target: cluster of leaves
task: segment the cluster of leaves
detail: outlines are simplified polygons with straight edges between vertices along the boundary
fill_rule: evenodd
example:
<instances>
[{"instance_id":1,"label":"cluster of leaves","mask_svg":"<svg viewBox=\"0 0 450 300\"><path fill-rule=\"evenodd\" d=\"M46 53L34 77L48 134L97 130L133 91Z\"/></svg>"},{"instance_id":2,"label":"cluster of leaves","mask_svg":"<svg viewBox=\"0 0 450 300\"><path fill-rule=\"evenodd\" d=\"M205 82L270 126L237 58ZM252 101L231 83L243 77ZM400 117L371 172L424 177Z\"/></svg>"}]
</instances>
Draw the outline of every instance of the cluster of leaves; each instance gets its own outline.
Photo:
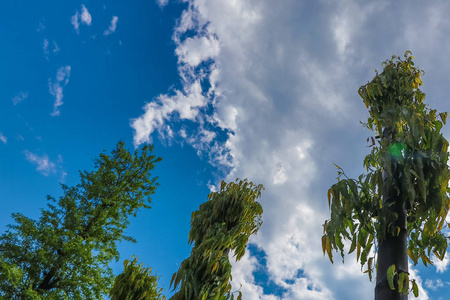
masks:
<instances>
[{"instance_id":1,"label":"cluster of leaves","mask_svg":"<svg viewBox=\"0 0 450 300\"><path fill-rule=\"evenodd\" d=\"M384 187L392 188L407 212L408 255L416 265L420 258L425 265L431 264L431 254L443 260L448 244L447 240L442 231L450 205L448 183L450 176L448 165L448 142L443 136L440 131L447 118L447 113L438 113L424 104L425 95L419 88L422 84L421 76L423 72L415 67L411 54L408 50L402 59L395 56L383 63L384 69L381 75L377 73L372 81L359 88L359 93L371 115L364 127L375 131L375 140L372 136L372 152L365 157L364 164L368 172L357 179L349 179L338 166L338 182L328 190L328 199L332 217L324 223L323 250L332 262L332 250L338 250L344 258L344 240L351 240L350 253L356 249L362 268L367 264L367 273L371 279L375 256L369 257L376 249L376 243L384 239L387 234L398 235L401 229L394 223L398 216L390 205L383 205L382 194Z\"/></svg>"},{"instance_id":2,"label":"cluster of leaves","mask_svg":"<svg viewBox=\"0 0 450 300\"><path fill-rule=\"evenodd\" d=\"M151 275L152 269L150 268L144 268L142 263L138 266L138 260L133 256L131 261L126 259L123 264L124 266L124 271L116 277L113 287L110 292L111 300L166 300L165 296L161 294L163 288L158 288L157 286L159 279L156 275Z\"/></svg>"},{"instance_id":3,"label":"cluster of leaves","mask_svg":"<svg viewBox=\"0 0 450 300\"><path fill-rule=\"evenodd\" d=\"M124 229L129 225L129 217L135 215L140 208L150 208L150 195L154 193L156 186L156 178L152 178L150 172L160 159L151 154L153 150L151 146L145 146L140 153L136 150L134 155L125 150L123 141L119 143L110 155L102 154L95 162L96 169L91 172L80 172L81 183L73 187L62 185L64 195L57 200L48 196L49 203L47 209L43 209L39 220L33 220L17 213L12 215L16 223L9 226L8 231L0 236L0 272L1 276L0 285L0 295L8 299L46 299L50 298L65 299L102 299L102 295L107 294L114 280L111 268L108 265L111 260L119 258L116 243L123 240L134 241L133 239L124 235Z\"/></svg>"},{"instance_id":4,"label":"cluster of leaves","mask_svg":"<svg viewBox=\"0 0 450 300\"><path fill-rule=\"evenodd\" d=\"M406 295L409 291L409 282L410 282L408 273L403 271L397 272L396 269L395 265L392 265L388 268L387 273L387 278L388 284L391 290L395 290L397 284L398 290L398 291ZM414 278L413 280L411 280L412 285L411 289L415 297L418 297L419 293L419 288Z\"/></svg>"},{"instance_id":5,"label":"cluster of leaves","mask_svg":"<svg viewBox=\"0 0 450 300\"><path fill-rule=\"evenodd\" d=\"M189 235L189 243L194 245L190 257L182 262L178 271L173 275L171 283L175 289L180 285L180 290L170 299L177 300L186 300L197 299L201 300L212 299L218 300L235 299L231 289L231 265L229 261L229 252L233 251L237 261L244 255L247 243L250 236L258 231L262 223L261 216L263 212L262 206L255 200L261 196L262 185L255 185L251 182L238 179L234 182L226 183L222 181L220 191L209 194L208 201L199 206L199 210L193 212L191 220L191 229ZM237 299L241 299L242 295L239 291Z\"/></svg>"}]
</instances>

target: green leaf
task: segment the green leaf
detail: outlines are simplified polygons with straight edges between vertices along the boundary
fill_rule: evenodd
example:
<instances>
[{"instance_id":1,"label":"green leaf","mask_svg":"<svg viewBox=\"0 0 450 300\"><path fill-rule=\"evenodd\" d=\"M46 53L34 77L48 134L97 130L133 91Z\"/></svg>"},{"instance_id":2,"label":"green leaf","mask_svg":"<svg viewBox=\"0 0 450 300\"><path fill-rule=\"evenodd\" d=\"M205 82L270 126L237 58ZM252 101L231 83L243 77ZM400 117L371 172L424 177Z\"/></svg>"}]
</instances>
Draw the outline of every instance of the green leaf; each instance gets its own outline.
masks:
<instances>
[{"instance_id":1,"label":"green leaf","mask_svg":"<svg viewBox=\"0 0 450 300\"><path fill-rule=\"evenodd\" d=\"M327 235L326 238L326 251L331 262L332 263L333 263L332 254L331 242L329 237Z\"/></svg>"},{"instance_id":2,"label":"green leaf","mask_svg":"<svg viewBox=\"0 0 450 300\"><path fill-rule=\"evenodd\" d=\"M440 121L434 121L434 122L436 129L437 132L441 132L440 131L443 126L442 122Z\"/></svg>"},{"instance_id":3,"label":"green leaf","mask_svg":"<svg viewBox=\"0 0 450 300\"><path fill-rule=\"evenodd\" d=\"M403 288L401 291L404 293L402 294L407 294L409 289L409 277L408 273L404 273L405 275L404 283Z\"/></svg>"},{"instance_id":4,"label":"green leaf","mask_svg":"<svg viewBox=\"0 0 450 300\"><path fill-rule=\"evenodd\" d=\"M404 148L405 150L405 145L403 143L395 142L397 143L392 143L389 147L389 153L395 157L399 157L402 156L403 152Z\"/></svg>"},{"instance_id":5,"label":"green leaf","mask_svg":"<svg viewBox=\"0 0 450 300\"><path fill-rule=\"evenodd\" d=\"M441 119L445 126L446 123L446 120L448 116L448 113L446 112L442 113L439 114Z\"/></svg>"},{"instance_id":6,"label":"green leaf","mask_svg":"<svg viewBox=\"0 0 450 300\"><path fill-rule=\"evenodd\" d=\"M370 257L368 260L368 270L369 280L372 281L372 277L373 263L374 257Z\"/></svg>"},{"instance_id":7,"label":"green leaf","mask_svg":"<svg viewBox=\"0 0 450 300\"><path fill-rule=\"evenodd\" d=\"M361 251L361 246L358 240L357 242L357 260L358 262L360 257Z\"/></svg>"},{"instance_id":8,"label":"green leaf","mask_svg":"<svg viewBox=\"0 0 450 300\"><path fill-rule=\"evenodd\" d=\"M418 256L416 252L408 248L407 253L408 255L414 263L414 265L417 265L419 257Z\"/></svg>"},{"instance_id":9,"label":"green leaf","mask_svg":"<svg viewBox=\"0 0 450 300\"><path fill-rule=\"evenodd\" d=\"M349 254L353 252L356 248L357 240L357 236L356 233L353 237L349 252L348 252Z\"/></svg>"},{"instance_id":10,"label":"green leaf","mask_svg":"<svg viewBox=\"0 0 450 300\"><path fill-rule=\"evenodd\" d=\"M432 110L429 112L429 116L432 122L434 122L436 118L436 112L438 111L434 110Z\"/></svg>"},{"instance_id":11,"label":"green leaf","mask_svg":"<svg viewBox=\"0 0 450 300\"><path fill-rule=\"evenodd\" d=\"M371 249L371 245L367 245L364 249L361 254L361 265L364 265L366 263L367 259L367 257Z\"/></svg>"},{"instance_id":12,"label":"green leaf","mask_svg":"<svg viewBox=\"0 0 450 300\"><path fill-rule=\"evenodd\" d=\"M331 202L332 190L331 187L328 191L327 195L328 197L328 203L330 209L331 207Z\"/></svg>"},{"instance_id":13,"label":"green leaf","mask_svg":"<svg viewBox=\"0 0 450 300\"><path fill-rule=\"evenodd\" d=\"M338 233L337 231L335 234L335 240L336 244L340 250L342 250L344 246L341 240L341 238L339 234Z\"/></svg>"},{"instance_id":14,"label":"green leaf","mask_svg":"<svg viewBox=\"0 0 450 300\"><path fill-rule=\"evenodd\" d=\"M428 255L427 256L424 252L420 254L420 256L424 265L427 266L428 264L433 265L433 264Z\"/></svg>"},{"instance_id":15,"label":"green leaf","mask_svg":"<svg viewBox=\"0 0 450 300\"><path fill-rule=\"evenodd\" d=\"M427 195L426 182L424 175L423 168L423 163L421 158L419 156L417 159L416 157L417 163L416 167L415 165L415 170L419 175L419 177L417 179L419 190L420 190L423 201L426 203L427 200L426 193Z\"/></svg>"},{"instance_id":16,"label":"green leaf","mask_svg":"<svg viewBox=\"0 0 450 300\"><path fill-rule=\"evenodd\" d=\"M352 193L352 194L357 196L358 195L358 191L356 183L354 180L349 180L348 182L350 189Z\"/></svg>"},{"instance_id":17,"label":"green leaf","mask_svg":"<svg viewBox=\"0 0 450 300\"><path fill-rule=\"evenodd\" d=\"M412 280L412 286L413 286L412 288L414 296L417 297L419 296L419 291L418 286L415 280Z\"/></svg>"},{"instance_id":18,"label":"green leaf","mask_svg":"<svg viewBox=\"0 0 450 300\"><path fill-rule=\"evenodd\" d=\"M403 287L405 280L405 274L407 273L402 272L400 274L399 272L398 281L398 288L399 292L402 292L404 287Z\"/></svg>"},{"instance_id":19,"label":"green leaf","mask_svg":"<svg viewBox=\"0 0 450 300\"><path fill-rule=\"evenodd\" d=\"M412 169L409 169L410 173L413 175L417 178L421 177Z\"/></svg>"},{"instance_id":20,"label":"green leaf","mask_svg":"<svg viewBox=\"0 0 450 300\"><path fill-rule=\"evenodd\" d=\"M394 282L394 278L397 273L395 271L395 265L392 265L388 268L387 273L387 278L389 286L391 290L395 290Z\"/></svg>"},{"instance_id":21,"label":"green leaf","mask_svg":"<svg viewBox=\"0 0 450 300\"><path fill-rule=\"evenodd\" d=\"M325 235L323 235L321 239L322 243L323 256L324 255L325 257L327 242L326 242L327 240L327 236Z\"/></svg>"}]
</instances>

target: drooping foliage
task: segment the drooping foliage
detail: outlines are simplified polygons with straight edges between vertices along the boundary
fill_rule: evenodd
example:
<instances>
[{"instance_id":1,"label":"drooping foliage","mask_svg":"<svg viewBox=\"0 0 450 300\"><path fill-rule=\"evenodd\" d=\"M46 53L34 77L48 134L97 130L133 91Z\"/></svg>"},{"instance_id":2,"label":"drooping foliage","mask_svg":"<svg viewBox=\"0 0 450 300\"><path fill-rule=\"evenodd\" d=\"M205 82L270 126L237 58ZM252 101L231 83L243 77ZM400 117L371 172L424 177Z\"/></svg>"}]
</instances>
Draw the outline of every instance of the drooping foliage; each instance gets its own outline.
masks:
<instances>
[{"instance_id":1,"label":"drooping foliage","mask_svg":"<svg viewBox=\"0 0 450 300\"><path fill-rule=\"evenodd\" d=\"M124 271L116 277L113 288L111 289L110 294L111 300L133 300L137 299L142 300L164 300L167 298L162 294L162 288L158 288L157 286L159 279L156 275L152 275L152 268L144 268L142 263L138 265L138 259L133 256L131 260L125 260L123 264L124 266Z\"/></svg>"},{"instance_id":2,"label":"drooping foliage","mask_svg":"<svg viewBox=\"0 0 450 300\"><path fill-rule=\"evenodd\" d=\"M0 295L7 299L100 299L109 292L114 279L109 263L114 259L118 260L119 256L116 245L120 240L134 241L131 237L125 236L124 231L129 223L130 216L135 216L139 208L150 208L150 195L154 193L157 183L150 173L154 166L160 159L151 154L153 150L151 146L146 146L132 154L126 150L123 142L119 142L110 155L102 154L95 161L95 170L91 172L80 172L80 183L72 187L62 185L64 195L58 199L48 196L48 207L42 210L40 220L33 220L19 213L13 214L15 222L0 238Z\"/></svg>"},{"instance_id":3,"label":"drooping foliage","mask_svg":"<svg viewBox=\"0 0 450 300\"><path fill-rule=\"evenodd\" d=\"M407 253L415 265L421 260L426 265L432 264L432 254L442 260L449 244L442 230L446 224L445 219L449 211L450 203L448 183L450 176L448 165L448 142L441 133L441 129L446 122L448 113L439 113L424 103L425 94L418 88L422 85L421 76L425 73L415 67L411 53L407 51L403 59L395 56L383 63L384 69L381 75L377 73L372 81L360 87L358 91L370 113L367 123L362 124L376 134L370 138L372 150L365 158L364 165L368 172L357 179L350 179L338 166L338 182L332 185L328 192L328 202L331 209L331 218L324 223L323 250L333 262L332 250L339 251L344 259L344 240L351 242L349 253L356 250L358 259L371 279L376 260L377 244L384 240L387 234L394 236L399 235L401 228L395 225L398 215L393 208L393 203L383 204L382 194L385 187L392 188L395 195L406 209L407 234L408 238ZM411 280L411 287L408 274L392 265L386 273L390 288L406 293L411 289L417 297L418 290L415 280Z\"/></svg>"},{"instance_id":4,"label":"drooping foliage","mask_svg":"<svg viewBox=\"0 0 450 300\"><path fill-rule=\"evenodd\" d=\"M170 299L177 300L234 299L234 294L231 290L231 265L229 261L229 254L232 250L237 260L241 259L245 252L249 237L258 231L262 223L261 217L263 209L256 199L260 197L263 186L254 184L245 180L238 180L226 184L223 180L219 191L210 193L208 197L208 201L199 206L199 210L193 212L191 220L191 229L189 235L189 243L193 244L191 256L182 262L178 271L173 275L171 283L175 289L180 285L180 290ZM237 298L241 299L241 292L237 291Z\"/></svg>"}]
</instances>

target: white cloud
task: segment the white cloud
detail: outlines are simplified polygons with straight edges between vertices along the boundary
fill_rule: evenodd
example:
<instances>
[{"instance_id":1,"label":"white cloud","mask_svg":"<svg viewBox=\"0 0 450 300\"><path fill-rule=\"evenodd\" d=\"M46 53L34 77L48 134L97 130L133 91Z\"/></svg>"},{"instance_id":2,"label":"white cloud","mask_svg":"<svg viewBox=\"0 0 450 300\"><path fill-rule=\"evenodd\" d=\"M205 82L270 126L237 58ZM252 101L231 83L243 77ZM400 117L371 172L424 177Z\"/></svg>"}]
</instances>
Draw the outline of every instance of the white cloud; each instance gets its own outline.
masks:
<instances>
[{"instance_id":1,"label":"white cloud","mask_svg":"<svg viewBox=\"0 0 450 300\"><path fill-rule=\"evenodd\" d=\"M178 115L180 119L195 120L199 112L199 108L206 104L206 100L202 93L201 83L197 81L185 87L183 91L176 90L174 96L160 95L156 100L158 101L147 103L144 108L145 114L138 118L131 120L131 126L135 131L134 138L134 142L136 146L143 143L147 143L151 142L151 135L155 129L160 129L166 119L167 121L174 114Z\"/></svg>"},{"instance_id":2,"label":"white cloud","mask_svg":"<svg viewBox=\"0 0 450 300\"><path fill-rule=\"evenodd\" d=\"M63 105L63 90L69 81L71 66L64 66L66 67L62 67L57 71L56 78L53 82L50 78L49 81L49 90L50 94L54 96L55 101L53 107L53 112L50 114L53 116L59 116L60 112L59 107Z\"/></svg>"},{"instance_id":3,"label":"white cloud","mask_svg":"<svg viewBox=\"0 0 450 300\"><path fill-rule=\"evenodd\" d=\"M212 36L203 36L199 37L193 38L188 38L181 44L177 47L176 52L181 62L186 63L193 67L197 66L203 61L207 60L207 59L216 57L220 51L219 43L217 39Z\"/></svg>"},{"instance_id":4,"label":"white cloud","mask_svg":"<svg viewBox=\"0 0 450 300\"><path fill-rule=\"evenodd\" d=\"M53 53L57 53L61 50L60 49L56 42L54 40L53 42L53 47L54 45L53 52Z\"/></svg>"},{"instance_id":5,"label":"white cloud","mask_svg":"<svg viewBox=\"0 0 450 300\"><path fill-rule=\"evenodd\" d=\"M92 18L89 12L85 6L83 5L82 5L81 22L86 24L86 25L90 26L92 21Z\"/></svg>"},{"instance_id":6,"label":"white cloud","mask_svg":"<svg viewBox=\"0 0 450 300\"><path fill-rule=\"evenodd\" d=\"M437 109L442 111L446 106L446 81L450 59L441 50L450 48L450 23L445 17L450 7L444 0L431 7L424 4L408 5L405 1L398 3L380 1L376 4L357 1L303 1L287 0L273 5L273 1L265 0L256 1L188 0L188 7L182 14L173 35L178 59L178 70L183 88L172 95L162 95L145 106L143 114L132 121L135 145L150 142L153 133L165 134L167 124L173 129L173 138L189 143L202 155L216 154L211 162L228 166L229 173L226 179L247 178L266 187L262 200L264 224L259 233L250 240L266 253L268 275L270 280L284 289L283 295L266 295L263 288L255 283L253 272L258 265L254 257L247 255L233 267L233 283L237 289L241 283L244 299L364 299L373 294L374 287L351 254L342 265L337 257L334 266L322 257L320 241L323 221L330 217L326 201L326 189L335 182L336 171L331 162L339 163L352 178L364 172L362 162L368 151L364 142L371 133L361 127L358 122L367 118L367 111L357 93L357 88L374 77L373 68L381 69L381 62L394 54L403 54L405 50L412 50L421 66L433 80L425 84ZM429 299L417 271L411 268L411 278L416 278L419 284L421 299ZM447 268L448 258L436 269L440 272ZM411 23L411 16L419 16L416 23ZM304 273L299 279L295 277L299 269ZM347 287L358 286L357 290Z\"/></svg>"},{"instance_id":7,"label":"white cloud","mask_svg":"<svg viewBox=\"0 0 450 300\"><path fill-rule=\"evenodd\" d=\"M58 173L60 176L60 181L63 182L67 174L63 168L63 159L61 155L58 155L57 158L56 163L50 160L47 154L40 155L32 152L26 149L24 152L26 160L27 160L36 166L36 170L45 176L53 175Z\"/></svg>"},{"instance_id":8,"label":"white cloud","mask_svg":"<svg viewBox=\"0 0 450 300\"><path fill-rule=\"evenodd\" d=\"M239 262L239 263L233 266L233 274L234 282L245 282L249 283L241 286L238 285L233 287L234 290L241 290L246 299L251 300L257 300L262 299L258 296L262 293L262 287L258 286L254 284L254 279L252 273L257 269L258 263L255 258L248 255L245 255ZM233 261L235 258L230 255L230 261Z\"/></svg>"},{"instance_id":9,"label":"white cloud","mask_svg":"<svg viewBox=\"0 0 450 300\"><path fill-rule=\"evenodd\" d=\"M43 31L45 28L45 26L41 20L38 25L37 32Z\"/></svg>"},{"instance_id":10,"label":"white cloud","mask_svg":"<svg viewBox=\"0 0 450 300\"><path fill-rule=\"evenodd\" d=\"M411 281L412 279L416 280L416 282L419 288L419 297L413 299L422 300L429 300L429 296L427 291L423 288L424 283L419 275L419 273L416 269L412 267L411 263L409 263L409 277Z\"/></svg>"},{"instance_id":11,"label":"white cloud","mask_svg":"<svg viewBox=\"0 0 450 300\"><path fill-rule=\"evenodd\" d=\"M24 152L26 159L36 166L36 170L42 173L43 175L48 176L49 174L56 173L56 165L52 162L51 162L46 154L40 156L31 152L27 150L24 151Z\"/></svg>"},{"instance_id":12,"label":"white cloud","mask_svg":"<svg viewBox=\"0 0 450 300\"><path fill-rule=\"evenodd\" d=\"M281 163L277 163L276 166L276 173L273 178L273 184L276 185L285 183L287 179L283 166Z\"/></svg>"},{"instance_id":13,"label":"white cloud","mask_svg":"<svg viewBox=\"0 0 450 300\"><path fill-rule=\"evenodd\" d=\"M160 7L162 8L168 4L169 0L156 0L156 1L159 6Z\"/></svg>"},{"instance_id":14,"label":"white cloud","mask_svg":"<svg viewBox=\"0 0 450 300\"><path fill-rule=\"evenodd\" d=\"M1 131L0 134L0 141L1 141L5 144L7 144L7 138Z\"/></svg>"},{"instance_id":15,"label":"white cloud","mask_svg":"<svg viewBox=\"0 0 450 300\"><path fill-rule=\"evenodd\" d=\"M71 18L71 23L78 34L79 32L79 14L77 10L75 14L75 16L74 14Z\"/></svg>"},{"instance_id":16,"label":"white cloud","mask_svg":"<svg viewBox=\"0 0 450 300\"><path fill-rule=\"evenodd\" d=\"M103 35L107 36L115 32L117 24L119 18L117 16L113 16L111 22L111 23L108 29L104 31Z\"/></svg>"},{"instance_id":17,"label":"white cloud","mask_svg":"<svg viewBox=\"0 0 450 300\"><path fill-rule=\"evenodd\" d=\"M386 8L388 3L384 1L380 1L376 3L359 3L356 1L346 0L338 3L335 13L333 14L331 23L334 41L339 55L343 58L354 55L355 47L356 49L355 39L360 38L364 31L360 30L370 18L366 17L383 11Z\"/></svg>"},{"instance_id":18,"label":"white cloud","mask_svg":"<svg viewBox=\"0 0 450 300\"><path fill-rule=\"evenodd\" d=\"M433 256L432 261L438 273L442 273L446 271L447 270L450 263L450 258L448 252L446 252L446 253L443 260L439 260L436 256Z\"/></svg>"},{"instance_id":19,"label":"white cloud","mask_svg":"<svg viewBox=\"0 0 450 300\"><path fill-rule=\"evenodd\" d=\"M76 12L71 18L71 23L74 27L74 28L78 34L79 32L79 28L80 24L84 24L83 23L89 26L91 25L92 21L92 17L88 10L83 3L81 9L81 14L80 14L77 9Z\"/></svg>"},{"instance_id":20,"label":"white cloud","mask_svg":"<svg viewBox=\"0 0 450 300\"><path fill-rule=\"evenodd\" d=\"M13 104L16 105L23 101L24 100L28 98L28 92L24 91L26 92L21 91L12 98Z\"/></svg>"},{"instance_id":21,"label":"white cloud","mask_svg":"<svg viewBox=\"0 0 450 300\"><path fill-rule=\"evenodd\" d=\"M156 130L161 137L166 135L164 131L164 122L178 122L193 121L198 125L195 130L191 130L190 135L185 135L186 131L177 131L176 138L181 138L193 146L199 154L204 154L208 156L209 160L217 165L229 165L231 159L227 149L222 146L223 142L218 142L219 135L215 134L212 130L204 128L206 124L216 127L223 125L223 129L228 130L225 126L232 123L234 110L223 109L231 118L222 121L204 114L210 102L211 97L215 98L220 96L220 92L214 84L218 77L217 66L213 64L201 64L204 62L209 61L219 54L219 46L218 41L213 34L206 32L201 36L186 39L182 39L182 32L178 27L173 37L177 45L176 53L178 54L179 72L183 87L182 91L176 90L166 95L161 95L144 107L145 112L141 117L131 120L131 125L134 130L134 140L135 146L150 142L152 133ZM207 78L211 84L208 90L202 90L202 82ZM190 27L188 17L185 13L186 19L179 24L186 28ZM194 24L199 24L196 20ZM221 133L226 135L230 133Z\"/></svg>"},{"instance_id":22,"label":"white cloud","mask_svg":"<svg viewBox=\"0 0 450 300\"><path fill-rule=\"evenodd\" d=\"M44 39L43 42L43 47L42 47L44 55L47 60L49 60L49 56L50 52L49 47L49 41L46 39ZM52 41L53 47L52 53L56 54L57 53L61 50L55 41Z\"/></svg>"},{"instance_id":23,"label":"white cloud","mask_svg":"<svg viewBox=\"0 0 450 300\"><path fill-rule=\"evenodd\" d=\"M47 39L44 39L43 44L43 49L44 55L48 60L48 53L49 55L48 47L49 43Z\"/></svg>"},{"instance_id":24,"label":"white cloud","mask_svg":"<svg viewBox=\"0 0 450 300\"><path fill-rule=\"evenodd\" d=\"M430 289L435 291L436 290L439 288L445 287L444 286L444 284L441 279L432 280L428 279L426 279L425 284L426 287Z\"/></svg>"},{"instance_id":25,"label":"white cloud","mask_svg":"<svg viewBox=\"0 0 450 300\"><path fill-rule=\"evenodd\" d=\"M207 185L211 193L216 192L218 191L217 187L214 185L210 183L212 182L208 182L208 183Z\"/></svg>"}]
</instances>

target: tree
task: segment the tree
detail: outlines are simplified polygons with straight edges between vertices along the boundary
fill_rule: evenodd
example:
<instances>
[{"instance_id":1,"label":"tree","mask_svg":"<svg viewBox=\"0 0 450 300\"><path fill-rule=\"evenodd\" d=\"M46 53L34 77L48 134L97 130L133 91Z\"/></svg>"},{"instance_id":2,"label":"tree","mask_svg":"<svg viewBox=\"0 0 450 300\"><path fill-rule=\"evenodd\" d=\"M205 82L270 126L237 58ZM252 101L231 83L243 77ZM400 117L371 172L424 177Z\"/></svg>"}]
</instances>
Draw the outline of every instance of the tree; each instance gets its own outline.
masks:
<instances>
[{"instance_id":1,"label":"tree","mask_svg":"<svg viewBox=\"0 0 450 300\"><path fill-rule=\"evenodd\" d=\"M189 243L194 244L190 257L182 262L177 273L173 275L171 285L175 289L180 285L180 290L171 298L172 300L211 299L233 299L234 295L231 291L231 265L229 261L229 252L233 251L237 261L245 254L245 250L249 237L258 231L262 223L261 216L263 211L261 205L255 200L261 196L262 185L255 185L251 182L237 179L236 182L226 183L222 181L220 191L209 194L208 201L199 206L199 210L193 212L191 220L191 229L189 235ZM243 296L238 290L238 300Z\"/></svg>"},{"instance_id":2,"label":"tree","mask_svg":"<svg viewBox=\"0 0 450 300\"><path fill-rule=\"evenodd\" d=\"M166 300L165 296L161 294L162 289L157 287L159 279L156 275L151 275L152 269L150 268L144 268L142 262L139 266L137 263L137 258L133 257L133 260L124 260L124 271L116 277L113 287L110 292L111 300Z\"/></svg>"},{"instance_id":3,"label":"tree","mask_svg":"<svg viewBox=\"0 0 450 300\"><path fill-rule=\"evenodd\" d=\"M395 56L383 63L384 69L380 75L377 71L373 80L359 88L359 93L371 115L363 126L375 132L375 137L370 137L372 150L363 163L369 173L360 175L358 179L349 179L342 169L338 166L338 182L332 185L328 192L328 200L331 211L331 218L324 223L324 235L322 239L322 248L332 261L332 250L339 251L344 259L344 250L343 239L351 242L349 253L355 250L362 267L367 266L366 272L372 278L373 268L377 265L375 296L376 300L407 299L410 290L418 297L418 288L414 279L410 280L408 270L408 256L416 266L420 258L425 266L432 264L432 254L442 261L449 243L442 231L450 205L448 182L450 178L450 172L447 164L448 158L448 142L443 136L440 131L447 118L448 113L440 113L424 104L425 95L419 88L422 84L421 76L425 73L415 67L411 53L407 51L402 59Z\"/></svg>"},{"instance_id":4,"label":"tree","mask_svg":"<svg viewBox=\"0 0 450 300\"><path fill-rule=\"evenodd\" d=\"M114 280L112 271L108 264L114 259L118 260L119 256L116 245L120 241L134 241L131 237L125 236L124 231L129 224L129 216L135 216L140 208L150 208L150 196L155 191L157 178L152 178L150 172L161 159L151 155L153 147L146 146L132 154L125 149L123 141L119 143L110 155L102 154L95 161L95 170L91 172L84 171L80 173L81 182L72 188L62 184L64 195L58 199L48 196L48 207L42 210L41 217L36 221L18 213L12 214L16 223L9 226L8 231L0 236L0 280L0 295L7 299L102 299L103 295L107 294Z\"/></svg>"}]
</instances>

